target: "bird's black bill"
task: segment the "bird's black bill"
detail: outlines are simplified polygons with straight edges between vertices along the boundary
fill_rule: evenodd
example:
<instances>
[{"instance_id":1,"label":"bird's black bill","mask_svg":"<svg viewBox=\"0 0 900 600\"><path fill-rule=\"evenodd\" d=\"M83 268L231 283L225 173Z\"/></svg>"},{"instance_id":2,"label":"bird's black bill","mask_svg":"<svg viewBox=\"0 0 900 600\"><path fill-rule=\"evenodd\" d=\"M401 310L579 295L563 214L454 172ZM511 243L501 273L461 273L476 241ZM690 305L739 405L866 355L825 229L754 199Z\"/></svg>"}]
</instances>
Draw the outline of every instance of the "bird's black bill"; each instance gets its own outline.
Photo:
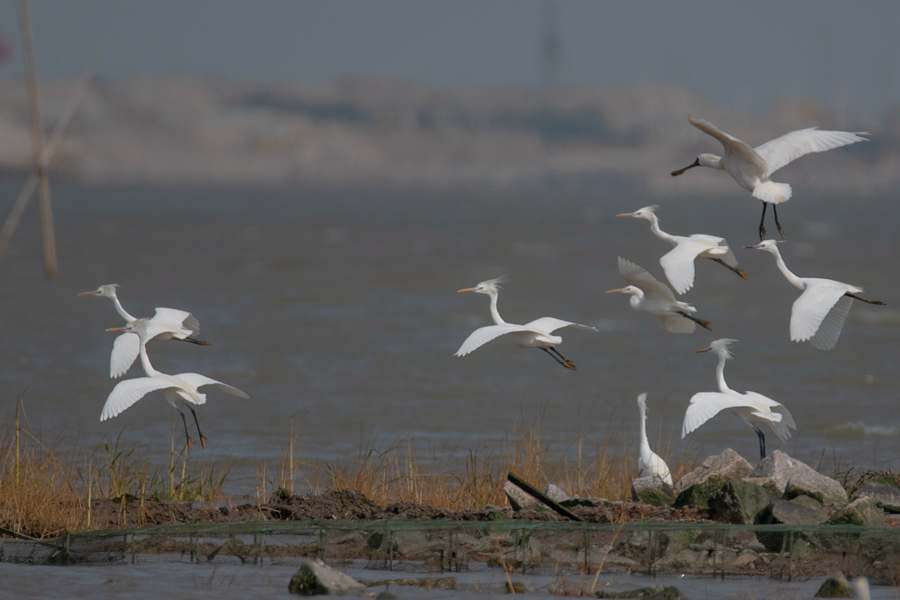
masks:
<instances>
[{"instance_id":1,"label":"bird's black bill","mask_svg":"<svg viewBox=\"0 0 900 600\"><path fill-rule=\"evenodd\" d=\"M681 169L671 172L672 177L679 176L687 170L694 167L700 166L699 157L695 162Z\"/></svg>"}]
</instances>

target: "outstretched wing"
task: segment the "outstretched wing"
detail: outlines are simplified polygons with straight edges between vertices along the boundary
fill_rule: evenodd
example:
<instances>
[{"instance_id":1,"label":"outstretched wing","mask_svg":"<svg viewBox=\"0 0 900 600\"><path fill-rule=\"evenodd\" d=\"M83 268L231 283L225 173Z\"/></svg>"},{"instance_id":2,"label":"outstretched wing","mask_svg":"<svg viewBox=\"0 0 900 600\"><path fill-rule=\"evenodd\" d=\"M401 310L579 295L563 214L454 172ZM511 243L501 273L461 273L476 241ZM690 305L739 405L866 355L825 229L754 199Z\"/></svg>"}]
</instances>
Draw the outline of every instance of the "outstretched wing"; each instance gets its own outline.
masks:
<instances>
[{"instance_id":1,"label":"outstretched wing","mask_svg":"<svg viewBox=\"0 0 900 600\"><path fill-rule=\"evenodd\" d=\"M744 396L754 401L764 405L773 413L780 416L780 421L776 422L769 422L769 425L782 441L787 439L791 436L788 428L792 429L796 429L796 425L790 412L787 408L780 403L756 392L749 391L744 393Z\"/></svg>"},{"instance_id":2,"label":"outstretched wing","mask_svg":"<svg viewBox=\"0 0 900 600\"><path fill-rule=\"evenodd\" d=\"M102 421L116 416L128 408L149 393L155 391L175 387L172 383L161 379L145 377L126 380L118 383L109 395L103 408L100 419Z\"/></svg>"},{"instance_id":3,"label":"outstretched wing","mask_svg":"<svg viewBox=\"0 0 900 600\"><path fill-rule=\"evenodd\" d=\"M215 385L220 389L232 395L247 399L250 396L238 389L198 373L184 373L173 376L196 388L206 385Z\"/></svg>"},{"instance_id":4,"label":"outstretched wing","mask_svg":"<svg viewBox=\"0 0 900 600\"><path fill-rule=\"evenodd\" d=\"M817 332L810 340L811 345L817 349L823 351L828 351L834 348L838 340L843 327L844 322L850 310L852 303L852 298L844 295L839 298L826 315L822 321Z\"/></svg>"},{"instance_id":5,"label":"outstretched wing","mask_svg":"<svg viewBox=\"0 0 900 600\"><path fill-rule=\"evenodd\" d=\"M478 348L494 339L507 333L522 331L531 331L523 325L509 324L503 324L487 326L476 329L463 343L455 355L456 356L465 356Z\"/></svg>"},{"instance_id":6,"label":"outstretched wing","mask_svg":"<svg viewBox=\"0 0 900 600\"><path fill-rule=\"evenodd\" d=\"M683 294L693 286L695 274L695 268L694 261L698 255L710 248L706 245L690 241L686 241L679 244L669 252L660 258L660 264L663 268L667 278L675 291L679 294Z\"/></svg>"},{"instance_id":7,"label":"outstretched wing","mask_svg":"<svg viewBox=\"0 0 900 600\"><path fill-rule=\"evenodd\" d=\"M672 303L676 302L675 297L671 290L664 284L655 279L651 274L641 267L623 258L619 257L618 262L619 271L622 276L629 284L642 289L648 298L661 298Z\"/></svg>"},{"instance_id":8,"label":"outstretched wing","mask_svg":"<svg viewBox=\"0 0 900 600\"><path fill-rule=\"evenodd\" d=\"M110 377L115 379L120 377L126 373L137 357L140 351L140 339L138 335L134 333L127 332L120 335L115 339L113 348L110 359Z\"/></svg>"},{"instance_id":9,"label":"outstretched wing","mask_svg":"<svg viewBox=\"0 0 900 600\"><path fill-rule=\"evenodd\" d=\"M192 332L188 335L195 335L199 333L199 322L190 313L176 309L157 307L154 317L149 320L150 325L163 331L175 334L183 334L187 331Z\"/></svg>"},{"instance_id":10,"label":"outstretched wing","mask_svg":"<svg viewBox=\"0 0 900 600\"><path fill-rule=\"evenodd\" d=\"M522 326L525 330L532 331L539 333L551 333L557 329L569 326L588 330L599 331L593 327L549 317L545 317L529 322Z\"/></svg>"},{"instance_id":11,"label":"outstretched wing","mask_svg":"<svg viewBox=\"0 0 900 600\"><path fill-rule=\"evenodd\" d=\"M809 283L804 291L793 304L790 325L791 340L800 342L808 340L822 330L822 337L816 342L823 346L820 350L830 350L837 341L850 306L849 298L831 315L832 310L848 290L847 286L838 282L820 280L815 283Z\"/></svg>"},{"instance_id":12,"label":"outstretched wing","mask_svg":"<svg viewBox=\"0 0 900 600\"><path fill-rule=\"evenodd\" d=\"M682 430L682 439L724 409L748 406L747 402L738 397L718 392L702 392L696 394L692 397L684 418Z\"/></svg>"},{"instance_id":13,"label":"outstretched wing","mask_svg":"<svg viewBox=\"0 0 900 600\"><path fill-rule=\"evenodd\" d=\"M674 314L661 317L668 331L674 333L684 333L689 334L694 332L696 328L695 322L678 314Z\"/></svg>"},{"instance_id":14,"label":"outstretched wing","mask_svg":"<svg viewBox=\"0 0 900 600\"><path fill-rule=\"evenodd\" d=\"M820 152L859 142L868 140L855 133L839 131L824 131L813 128L807 128L790 132L766 143L756 148L756 152L764 159L767 165L766 177L770 175L785 165L806 154Z\"/></svg>"},{"instance_id":15,"label":"outstretched wing","mask_svg":"<svg viewBox=\"0 0 900 600\"><path fill-rule=\"evenodd\" d=\"M749 162L760 171L764 171L766 167L765 162L758 152L748 144L722 131L707 121L700 119L694 119L689 117L689 122L702 131L718 140L723 146L726 155L734 153L741 154L741 157Z\"/></svg>"}]
</instances>

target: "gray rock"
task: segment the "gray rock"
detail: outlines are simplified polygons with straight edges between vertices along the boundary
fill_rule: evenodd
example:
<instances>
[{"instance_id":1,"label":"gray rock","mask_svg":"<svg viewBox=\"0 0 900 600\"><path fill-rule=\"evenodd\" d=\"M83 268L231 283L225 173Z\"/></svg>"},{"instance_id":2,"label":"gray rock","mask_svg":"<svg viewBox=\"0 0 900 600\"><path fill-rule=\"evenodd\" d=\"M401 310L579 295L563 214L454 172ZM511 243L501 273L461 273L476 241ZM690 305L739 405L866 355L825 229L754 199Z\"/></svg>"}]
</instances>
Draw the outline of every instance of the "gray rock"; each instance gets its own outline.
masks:
<instances>
[{"instance_id":1,"label":"gray rock","mask_svg":"<svg viewBox=\"0 0 900 600\"><path fill-rule=\"evenodd\" d=\"M864 486L854 494L852 500L868 496L881 508L886 512L893 513L900 513L900 489L884 483L871 482Z\"/></svg>"},{"instance_id":2,"label":"gray rock","mask_svg":"<svg viewBox=\"0 0 900 600\"><path fill-rule=\"evenodd\" d=\"M722 486L708 503L712 518L735 524L752 524L757 514L768 506L773 499L769 491L763 487L739 478L732 478Z\"/></svg>"},{"instance_id":3,"label":"gray rock","mask_svg":"<svg viewBox=\"0 0 900 600\"><path fill-rule=\"evenodd\" d=\"M660 585L622 592L614 592L602 590L595 593L597 598L616 598L620 599L631 598L641 598L645 600L685 600L684 597L676 587Z\"/></svg>"},{"instance_id":4,"label":"gray rock","mask_svg":"<svg viewBox=\"0 0 900 600\"><path fill-rule=\"evenodd\" d=\"M814 597L831 598L853 598L854 594L850 584L846 578L842 573L838 573L825 580L822 585L816 593Z\"/></svg>"},{"instance_id":5,"label":"gray rock","mask_svg":"<svg viewBox=\"0 0 900 600\"><path fill-rule=\"evenodd\" d=\"M752 472L749 477L772 477L777 490L788 500L799 495L807 495L816 499L825 504L847 501L846 490L835 480L820 474L810 467L780 451L776 450L769 456L762 460Z\"/></svg>"},{"instance_id":6,"label":"gray rock","mask_svg":"<svg viewBox=\"0 0 900 600\"><path fill-rule=\"evenodd\" d=\"M734 477L747 477L753 469L751 465L736 452L731 449L727 449L720 454L709 457L700 466L681 478L676 485L674 490L676 494L680 494L690 487L706 483L710 479L717 479L722 483Z\"/></svg>"},{"instance_id":7,"label":"gray rock","mask_svg":"<svg viewBox=\"0 0 900 600\"><path fill-rule=\"evenodd\" d=\"M826 522L829 524L849 524L870 527L886 527L883 511L878 508L874 500L867 496L855 500L849 504L833 514L831 518Z\"/></svg>"},{"instance_id":8,"label":"gray rock","mask_svg":"<svg viewBox=\"0 0 900 600\"><path fill-rule=\"evenodd\" d=\"M515 485L508 481L504 485L504 491L513 510L517 511L529 509L534 509L545 508L544 504L538 501Z\"/></svg>"},{"instance_id":9,"label":"gray rock","mask_svg":"<svg viewBox=\"0 0 900 600\"><path fill-rule=\"evenodd\" d=\"M559 487L554 484L549 484L544 491L545 495L555 502L560 503L571 499L571 497Z\"/></svg>"},{"instance_id":10,"label":"gray rock","mask_svg":"<svg viewBox=\"0 0 900 600\"><path fill-rule=\"evenodd\" d=\"M671 486L662 479L657 473L650 476L633 479L631 483L632 499L637 502L637 501L657 506L667 506L671 505L675 498L674 493Z\"/></svg>"},{"instance_id":11,"label":"gray rock","mask_svg":"<svg viewBox=\"0 0 900 600\"><path fill-rule=\"evenodd\" d=\"M781 524L801 526L806 525L818 525L827 520L827 514L822 510L817 510L782 499L775 499L768 506L757 514L754 523L763 525L774 524ZM775 532L757 531L756 536L759 542L763 544L768 552L781 552L783 546L786 539L795 539L787 532Z\"/></svg>"},{"instance_id":12,"label":"gray rock","mask_svg":"<svg viewBox=\"0 0 900 600\"><path fill-rule=\"evenodd\" d=\"M362 595L366 589L364 585L343 573L325 565L322 561L315 559L304 563L292 578L289 584L289 592L293 594L308 595Z\"/></svg>"},{"instance_id":13,"label":"gray rock","mask_svg":"<svg viewBox=\"0 0 900 600\"><path fill-rule=\"evenodd\" d=\"M802 506L818 511L823 515L823 518L828 517L822 504L814 498L805 495L801 495L791 499L790 502Z\"/></svg>"}]
</instances>

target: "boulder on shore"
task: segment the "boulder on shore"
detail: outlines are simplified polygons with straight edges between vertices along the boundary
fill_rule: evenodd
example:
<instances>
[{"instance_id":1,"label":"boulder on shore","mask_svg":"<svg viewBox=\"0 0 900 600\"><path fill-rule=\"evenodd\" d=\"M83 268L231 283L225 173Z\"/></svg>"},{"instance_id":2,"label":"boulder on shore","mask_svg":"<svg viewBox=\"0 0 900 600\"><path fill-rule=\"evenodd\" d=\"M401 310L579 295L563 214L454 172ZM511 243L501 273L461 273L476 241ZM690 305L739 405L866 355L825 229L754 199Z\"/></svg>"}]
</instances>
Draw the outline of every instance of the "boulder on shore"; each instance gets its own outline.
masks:
<instances>
[{"instance_id":1,"label":"boulder on shore","mask_svg":"<svg viewBox=\"0 0 900 600\"><path fill-rule=\"evenodd\" d=\"M288 590L291 594L310 595L361 595L367 590L364 585L349 576L326 565L320 560L314 559L304 563L291 579Z\"/></svg>"},{"instance_id":2,"label":"boulder on shore","mask_svg":"<svg viewBox=\"0 0 900 600\"><path fill-rule=\"evenodd\" d=\"M893 513L900 513L900 489L885 483L877 482L870 482L857 491L851 499L854 500L867 496L871 498L876 504L886 512Z\"/></svg>"},{"instance_id":3,"label":"boulder on shore","mask_svg":"<svg viewBox=\"0 0 900 600\"><path fill-rule=\"evenodd\" d=\"M773 498L769 491L757 484L738 478L732 478L723 485L708 502L711 518L735 524L752 524L757 514L768 506Z\"/></svg>"},{"instance_id":4,"label":"boulder on shore","mask_svg":"<svg viewBox=\"0 0 900 600\"><path fill-rule=\"evenodd\" d=\"M776 450L769 456L762 460L752 472L750 477L771 477L777 489L788 500L800 495L808 495L823 504L829 504L837 502L847 503L847 495L840 483L833 479L819 473L807 465L798 460L793 459L785 453Z\"/></svg>"},{"instance_id":5,"label":"boulder on shore","mask_svg":"<svg viewBox=\"0 0 900 600\"><path fill-rule=\"evenodd\" d=\"M661 478L658 474L633 479L631 483L632 500L656 506L667 506L671 505L675 498L672 487Z\"/></svg>"},{"instance_id":6,"label":"boulder on shore","mask_svg":"<svg viewBox=\"0 0 900 600\"><path fill-rule=\"evenodd\" d=\"M675 490L678 494L672 506L678 508L685 506L708 507L709 502L723 485L731 479L745 477L751 472L752 468L750 464L732 449L727 449L720 454L707 458L702 465L684 476L677 484Z\"/></svg>"}]
</instances>

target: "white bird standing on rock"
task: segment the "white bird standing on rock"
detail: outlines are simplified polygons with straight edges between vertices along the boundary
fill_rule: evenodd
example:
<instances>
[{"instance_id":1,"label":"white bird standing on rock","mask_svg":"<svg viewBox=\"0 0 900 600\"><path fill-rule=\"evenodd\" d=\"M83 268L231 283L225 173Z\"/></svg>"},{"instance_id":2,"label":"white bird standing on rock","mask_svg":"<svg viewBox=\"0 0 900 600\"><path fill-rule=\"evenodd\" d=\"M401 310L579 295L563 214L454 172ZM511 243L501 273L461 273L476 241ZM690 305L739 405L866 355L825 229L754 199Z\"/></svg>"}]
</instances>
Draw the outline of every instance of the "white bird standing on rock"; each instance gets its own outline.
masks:
<instances>
[{"instance_id":1,"label":"white bird standing on rock","mask_svg":"<svg viewBox=\"0 0 900 600\"><path fill-rule=\"evenodd\" d=\"M124 310L116 294L117 284L101 285L97 290L79 293L78 296L93 295L111 298L117 311L128 324L134 324L138 322L148 322L157 333L149 338L161 341L175 340L184 341L200 345L211 345L211 342L197 339L200 329L199 321L190 313L175 309L157 307L154 317L137 319ZM110 378L117 378L125 374L138 356L140 349L140 342L137 335L126 332L116 338L110 359Z\"/></svg>"},{"instance_id":2,"label":"white bird standing on rock","mask_svg":"<svg viewBox=\"0 0 900 600\"><path fill-rule=\"evenodd\" d=\"M696 312L696 308L684 302L677 301L672 291L665 284L658 281L644 269L636 264L619 257L618 262L619 272L630 285L620 289L608 290L608 293L623 293L631 295L629 302L633 309L647 312L653 315L661 317L668 331L675 333L694 333L696 323L711 331L710 322L698 319L690 314Z\"/></svg>"},{"instance_id":3,"label":"white bird standing on rock","mask_svg":"<svg viewBox=\"0 0 900 600\"><path fill-rule=\"evenodd\" d=\"M886 304L879 300L868 300L859 296L863 289L852 285L828 279L798 277L788 269L780 253L775 240L765 240L759 244L745 248L763 250L774 255L778 268L788 281L803 292L793 304L790 323L791 341L801 342L809 340L812 346L821 351L828 351L834 348L838 340L852 303L853 298L870 304L881 305Z\"/></svg>"},{"instance_id":4,"label":"white bird standing on rock","mask_svg":"<svg viewBox=\"0 0 900 600\"><path fill-rule=\"evenodd\" d=\"M650 449L646 431L647 410L646 403L647 393L645 392L639 395L637 399L641 420L640 437L639 473L641 477L655 475L659 475L669 486L673 485L672 477L669 469L664 460Z\"/></svg>"},{"instance_id":5,"label":"white bird standing on rock","mask_svg":"<svg viewBox=\"0 0 900 600\"><path fill-rule=\"evenodd\" d=\"M632 213L617 214L618 217L630 217L649 220L652 232L659 238L672 244L675 248L660 258L660 264L663 268L669 282L678 294L683 294L693 286L695 273L694 260L698 258L705 258L718 262L746 280L746 275L742 269L738 268L738 263L724 238L703 234L693 234L689 236L679 236L668 234L659 228L659 219L655 213L659 207L655 205L642 208Z\"/></svg>"},{"instance_id":6,"label":"white bird standing on rock","mask_svg":"<svg viewBox=\"0 0 900 600\"><path fill-rule=\"evenodd\" d=\"M759 232L761 242L766 238L764 223L767 204L772 204L775 221L782 238L786 237L778 220L776 206L790 199L792 192L790 185L771 181L770 176L779 169L806 154L820 152L867 140L860 135L869 135L865 132L822 131L814 127L790 132L780 137L765 143L754 149L744 142L720 130L707 121L688 117L691 124L719 141L724 146L724 157L706 153L700 155L693 163L684 168L672 172L671 176L678 176L690 168L701 166L727 171L741 186L751 192L752 196L764 202Z\"/></svg>"},{"instance_id":7,"label":"white bird standing on rock","mask_svg":"<svg viewBox=\"0 0 900 600\"><path fill-rule=\"evenodd\" d=\"M759 438L761 458L765 458L765 436L757 425L766 423L783 442L791 437L790 429L797 429L789 410L781 404L763 395L750 391L742 394L729 388L724 378L724 368L726 360L733 358L727 347L736 340L722 338L714 341L708 348L696 351L700 353L713 351L719 358L717 373L719 392L703 392L695 394L691 399L683 421L682 439L724 409L729 409L757 433Z\"/></svg>"},{"instance_id":8,"label":"white bird standing on rock","mask_svg":"<svg viewBox=\"0 0 900 600\"><path fill-rule=\"evenodd\" d=\"M560 364L570 370L577 370L575 364L561 355L556 348L562 341L562 337L551 335L554 330L568 326L597 331L594 327L587 326L550 317L541 318L523 325L511 324L504 321L500 315L497 306L500 284L505 280L505 276L480 282L476 287L461 289L457 292L473 292L488 295L490 299L490 311L495 324L476 329L464 342L454 356L465 356L486 343L502 335L509 334L514 345L526 348L540 348L552 357Z\"/></svg>"},{"instance_id":9,"label":"white bird standing on rock","mask_svg":"<svg viewBox=\"0 0 900 600\"><path fill-rule=\"evenodd\" d=\"M123 328L111 328L106 331L124 331L137 337L139 341L139 353L146 376L119 382L108 396L100 417L101 422L118 415L149 393L155 391L160 391L167 402L180 413L184 424L187 447L190 451L193 442L189 434L185 416L181 406L187 405L194 417L200 439L201 447L205 448L206 438L202 435L196 413L191 405L200 405L206 403L206 395L198 392L198 388L207 385L215 385L227 393L246 399L250 397L241 390L197 373L184 373L176 375L170 375L158 372L153 368L146 351L146 342L162 332L160 328L155 326L150 320L139 319Z\"/></svg>"}]
</instances>

